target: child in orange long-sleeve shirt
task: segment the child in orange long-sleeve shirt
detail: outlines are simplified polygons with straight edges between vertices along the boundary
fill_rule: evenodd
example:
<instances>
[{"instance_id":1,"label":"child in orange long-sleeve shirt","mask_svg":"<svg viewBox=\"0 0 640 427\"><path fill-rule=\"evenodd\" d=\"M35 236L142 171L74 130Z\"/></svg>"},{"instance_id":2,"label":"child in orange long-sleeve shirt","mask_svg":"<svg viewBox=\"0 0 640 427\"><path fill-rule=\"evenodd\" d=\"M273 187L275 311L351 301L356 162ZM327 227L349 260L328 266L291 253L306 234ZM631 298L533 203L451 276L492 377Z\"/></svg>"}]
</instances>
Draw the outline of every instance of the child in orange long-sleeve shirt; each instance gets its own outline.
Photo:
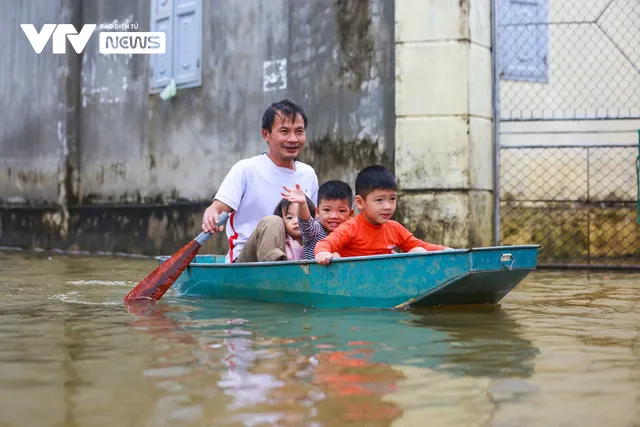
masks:
<instances>
[{"instance_id":1,"label":"child in orange long-sleeve shirt","mask_svg":"<svg viewBox=\"0 0 640 427\"><path fill-rule=\"evenodd\" d=\"M423 252L450 249L447 247L429 243L416 238L403 226L397 222L390 220L396 209L397 198L396 193L396 180L392 173L385 167L378 165L373 165L365 168L358 173L355 184L356 190L355 204L361 212L355 217L345 222L324 239L317 243L314 251L316 263L324 265L330 263L331 259L336 257L336 253L341 257L380 255L393 253L393 249L397 247L404 252Z\"/></svg>"}]
</instances>

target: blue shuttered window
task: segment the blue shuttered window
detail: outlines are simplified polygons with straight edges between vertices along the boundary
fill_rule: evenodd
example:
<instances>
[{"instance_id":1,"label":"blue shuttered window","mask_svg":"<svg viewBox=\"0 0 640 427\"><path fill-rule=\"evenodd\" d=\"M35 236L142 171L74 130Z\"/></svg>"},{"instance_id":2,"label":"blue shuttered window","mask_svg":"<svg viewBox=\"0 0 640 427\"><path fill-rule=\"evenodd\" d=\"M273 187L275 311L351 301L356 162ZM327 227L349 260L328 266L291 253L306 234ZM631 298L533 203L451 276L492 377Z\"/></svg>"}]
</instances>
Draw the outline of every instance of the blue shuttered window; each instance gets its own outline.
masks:
<instances>
[{"instance_id":1,"label":"blue shuttered window","mask_svg":"<svg viewBox=\"0 0 640 427\"><path fill-rule=\"evenodd\" d=\"M152 69L151 84L151 89L159 89L163 88L168 84L173 75L172 59L173 43L171 43L171 37L173 25L173 0L152 0L152 15L151 32L164 32L166 35L166 53L150 55L151 65Z\"/></svg>"},{"instance_id":2,"label":"blue shuttered window","mask_svg":"<svg viewBox=\"0 0 640 427\"><path fill-rule=\"evenodd\" d=\"M548 82L549 47L548 22L548 0L500 0L499 41L501 80L507 80L526 81L544 83Z\"/></svg>"},{"instance_id":3,"label":"blue shuttered window","mask_svg":"<svg viewBox=\"0 0 640 427\"><path fill-rule=\"evenodd\" d=\"M201 0L175 0L175 21L173 37L174 45L178 48L173 50L174 78L178 86L196 86L200 85L200 67L202 23Z\"/></svg>"},{"instance_id":4,"label":"blue shuttered window","mask_svg":"<svg viewBox=\"0 0 640 427\"><path fill-rule=\"evenodd\" d=\"M162 55L151 55L151 92L157 92L163 89L173 77L178 89L184 89L201 85L202 20L202 0L152 0L151 31L161 31L166 33L166 53Z\"/></svg>"}]
</instances>

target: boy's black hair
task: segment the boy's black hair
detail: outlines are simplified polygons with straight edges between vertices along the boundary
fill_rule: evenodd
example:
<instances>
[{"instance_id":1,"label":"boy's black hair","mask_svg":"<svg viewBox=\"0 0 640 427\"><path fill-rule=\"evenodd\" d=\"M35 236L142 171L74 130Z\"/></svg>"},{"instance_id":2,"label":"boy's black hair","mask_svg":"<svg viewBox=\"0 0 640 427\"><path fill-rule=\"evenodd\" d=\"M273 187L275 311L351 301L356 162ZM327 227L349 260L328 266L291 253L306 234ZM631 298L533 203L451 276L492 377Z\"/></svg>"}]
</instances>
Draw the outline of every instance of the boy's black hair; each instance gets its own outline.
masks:
<instances>
[{"instance_id":1,"label":"boy's black hair","mask_svg":"<svg viewBox=\"0 0 640 427\"><path fill-rule=\"evenodd\" d=\"M324 183L319 187L318 194L318 204L320 204L322 200L348 200L349 207L351 207L353 202L353 192L350 186L346 183L342 181L336 180L331 180Z\"/></svg>"},{"instance_id":2,"label":"boy's black hair","mask_svg":"<svg viewBox=\"0 0 640 427\"><path fill-rule=\"evenodd\" d=\"M273 214L282 218L285 216L289 208L292 203L289 201L283 198L278 204L275 208ZM315 205L309 197L306 197L307 204L310 214L311 218L315 218Z\"/></svg>"},{"instance_id":3,"label":"boy's black hair","mask_svg":"<svg viewBox=\"0 0 640 427\"><path fill-rule=\"evenodd\" d=\"M284 100L274 103L266 109L262 117L262 129L269 131L270 133L276 116L280 114L283 119L287 118L293 122L299 113L303 119L305 130L308 123L308 119L306 114L302 107L287 99Z\"/></svg>"},{"instance_id":4,"label":"boy's black hair","mask_svg":"<svg viewBox=\"0 0 640 427\"><path fill-rule=\"evenodd\" d=\"M396 180L390 170L383 166L379 165L373 165L363 168L358 174L355 181L356 194L363 198L365 198L372 191L377 189L388 190L396 190L397 188Z\"/></svg>"}]
</instances>

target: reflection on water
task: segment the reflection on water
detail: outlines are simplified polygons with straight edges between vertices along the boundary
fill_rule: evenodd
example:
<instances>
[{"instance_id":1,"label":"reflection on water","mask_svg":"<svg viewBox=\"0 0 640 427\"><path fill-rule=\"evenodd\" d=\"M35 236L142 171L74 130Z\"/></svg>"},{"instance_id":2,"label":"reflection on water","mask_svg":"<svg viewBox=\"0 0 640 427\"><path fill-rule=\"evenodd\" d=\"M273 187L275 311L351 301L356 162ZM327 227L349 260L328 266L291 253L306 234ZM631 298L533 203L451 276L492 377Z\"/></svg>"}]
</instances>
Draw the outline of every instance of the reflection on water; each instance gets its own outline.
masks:
<instances>
[{"instance_id":1,"label":"reflection on water","mask_svg":"<svg viewBox=\"0 0 640 427\"><path fill-rule=\"evenodd\" d=\"M504 305L400 312L361 310L321 310L246 301L180 299L168 294L159 305L142 304L124 307L119 300L155 266L152 260L15 254L0 253L0 425L47 426L139 425L144 426L250 426L273 425L293 426L552 425L638 425L640 418L640 288L637 274L536 271L505 299Z\"/></svg>"},{"instance_id":2,"label":"reflection on water","mask_svg":"<svg viewBox=\"0 0 640 427\"><path fill-rule=\"evenodd\" d=\"M182 311L170 314L160 307L144 306L136 310L140 319L153 319L155 327L144 331L153 334L162 331L167 339L182 340L197 337L199 344L211 366L224 365L227 369L217 384L231 400L228 407L234 419L252 423L262 420L268 411L271 422L299 424L304 420L324 421L327 416L340 420L376 422L384 426L404 413L402 404L384 398L396 391L399 383L406 379L404 373L411 368L411 372L439 372L462 377L469 375L521 378L531 375L536 350L532 343L518 335L518 325L499 309L495 308L456 312L429 311L413 313L357 310L304 310L299 307L245 302L208 300L202 301L184 300ZM279 414L273 412L274 399L289 403Z\"/></svg>"}]
</instances>

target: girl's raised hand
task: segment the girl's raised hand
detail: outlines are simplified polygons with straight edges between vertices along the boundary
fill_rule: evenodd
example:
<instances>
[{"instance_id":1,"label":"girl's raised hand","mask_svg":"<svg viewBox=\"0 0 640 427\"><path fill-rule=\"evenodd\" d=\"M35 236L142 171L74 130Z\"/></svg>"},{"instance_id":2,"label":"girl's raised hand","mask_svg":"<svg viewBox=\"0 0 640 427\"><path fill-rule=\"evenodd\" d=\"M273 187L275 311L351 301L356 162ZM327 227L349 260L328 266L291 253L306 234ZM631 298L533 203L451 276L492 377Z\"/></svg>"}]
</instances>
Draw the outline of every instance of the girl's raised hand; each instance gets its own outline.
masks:
<instances>
[{"instance_id":1,"label":"girl's raised hand","mask_svg":"<svg viewBox=\"0 0 640 427\"><path fill-rule=\"evenodd\" d=\"M296 189L291 189L286 186L283 186L284 190L281 194L285 199L292 203L306 203L306 196L303 189L301 188L299 184L296 184Z\"/></svg>"}]
</instances>

